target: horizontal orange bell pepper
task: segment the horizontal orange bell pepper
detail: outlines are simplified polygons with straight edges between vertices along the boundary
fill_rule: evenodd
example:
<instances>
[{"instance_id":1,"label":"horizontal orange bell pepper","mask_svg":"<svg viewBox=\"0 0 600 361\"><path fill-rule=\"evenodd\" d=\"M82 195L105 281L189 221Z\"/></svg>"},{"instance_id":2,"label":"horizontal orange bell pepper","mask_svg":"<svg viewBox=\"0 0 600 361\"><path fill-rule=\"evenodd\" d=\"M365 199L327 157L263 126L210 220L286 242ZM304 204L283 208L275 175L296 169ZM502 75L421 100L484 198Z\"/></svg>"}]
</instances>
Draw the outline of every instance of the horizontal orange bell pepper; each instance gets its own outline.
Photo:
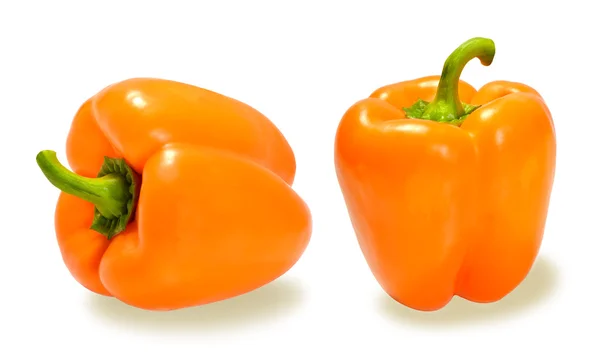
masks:
<instances>
[{"instance_id":1,"label":"horizontal orange bell pepper","mask_svg":"<svg viewBox=\"0 0 600 361\"><path fill-rule=\"evenodd\" d=\"M67 159L72 171L60 164L54 151L41 151L35 159L47 179L60 190L55 216L56 235L64 262L75 279L86 288L96 293L114 297L132 306L152 310L170 310L210 303L243 294L266 284L286 273L303 254L311 235L311 215L307 206L291 187L295 174L294 153L280 131L260 112L243 103L223 95L190 85L161 79L142 78L125 80L107 87L84 103L75 116L67 140Z\"/></svg>"},{"instance_id":2,"label":"horizontal orange bell pepper","mask_svg":"<svg viewBox=\"0 0 600 361\"><path fill-rule=\"evenodd\" d=\"M475 302L492 302L500 300L518 286L527 275L538 254L543 236L554 178L556 155L556 136L551 113L539 93L527 85L505 81L494 81L478 89L459 79L464 66L472 59L478 58L485 67L491 64L495 54L494 41L483 38L474 38L460 45L446 60L441 76L429 76L384 86L350 107L340 120L335 139L335 163L338 180L360 247L373 274L385 292L398 302L413 309L430 311L442 308L456 295Z\"/></svg>"}]
</instances>

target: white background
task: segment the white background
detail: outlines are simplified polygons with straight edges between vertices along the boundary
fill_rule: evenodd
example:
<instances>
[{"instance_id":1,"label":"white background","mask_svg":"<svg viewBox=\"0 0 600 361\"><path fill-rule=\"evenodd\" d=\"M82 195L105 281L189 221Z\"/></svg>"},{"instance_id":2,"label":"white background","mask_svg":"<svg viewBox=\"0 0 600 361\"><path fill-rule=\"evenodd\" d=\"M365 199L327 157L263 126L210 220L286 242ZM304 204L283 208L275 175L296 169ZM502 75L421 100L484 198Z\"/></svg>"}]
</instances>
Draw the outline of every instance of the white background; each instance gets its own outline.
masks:
<instances>
[{"instance_id":1,"label":"white background","mask_svg":"<svg viewBox=\"0 0 600 361\"><path fill-rule=\"evenodd\" d=\"M600 64L597 37L600 31L593 1L400 1L234 1L157 2L70 1L2 1L0 16L1 215L0 290L0 360L46 359L77 360L222 360L344 360L354 355L363 360L539 359L551 355L570 360L600 360L598 347L600 251L599 101ZM309 248L293 269L277 281L245 296L200 308L157 314L134 309L88 292L71 278L61 259L54 236L53 215L57 192L38 171L34 158L40 149L55 149L64 161L64 144L71 120L80 103L109 83L138 76L161 77L190 83L240 99L265 113L283 132L295 151L298 167L295 188L311 208L315 227ZM477 87L496 79L520 81L533 86L545 97L554 117L558 141L557 171L545 236L536 265L524 283L502 302L482 306L455 299L447 308L435 313L412 312L387 298L373 278L358 248L336 179L333 164L333 141L338 120L350 105L382 85L440 72L446 56L459 44L474 36L490 37L497 43L494 64L483 68L476 59L467 65L462 78Z\"/></svg>"}]
</instances>

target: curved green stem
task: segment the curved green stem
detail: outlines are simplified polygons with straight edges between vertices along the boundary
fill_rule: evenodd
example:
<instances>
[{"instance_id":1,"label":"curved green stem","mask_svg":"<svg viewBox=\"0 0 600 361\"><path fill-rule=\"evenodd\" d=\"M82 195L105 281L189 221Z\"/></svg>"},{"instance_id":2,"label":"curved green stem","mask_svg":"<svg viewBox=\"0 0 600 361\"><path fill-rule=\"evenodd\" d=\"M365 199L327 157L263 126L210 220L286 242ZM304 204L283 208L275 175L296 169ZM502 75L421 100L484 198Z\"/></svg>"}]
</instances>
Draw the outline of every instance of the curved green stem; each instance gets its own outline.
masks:
<instances>
[{"instance_id":1,"label":"curved green stem","mask_svg":"<svg viewBox=\"0 0 600 361\"><path fill-rule=\"evenodd\" d=\"M476 37L467 41L462 44L452 52L445 62L437 89L436 95L434 99L431 103L420 102L420 114L414 117L442 122L457 123L468 114L478 107L467 106L460 101L458 92L460 76L464 68L469 61L478 57L482 65L489 66L492 62L495 55L495 44L491 39ZM413 105L409 110L417 105Z\"/></svg>"},{"instance_id":2,"label":"curved green stem","mask_svg":"<svg viewBox=\"0 0 600 361\"><path fill-rule=\"evenodd\" d=\"M109 239L123 231L131 219L135 203L139 191L137 174L121 159L106 158L97 178L84 177L69 170L60 163L54 151L45 150L38 153L36 157L37 164L50 183L62 191L80 198L95 205L95 216L91 228L105 235Z\"/></svg>"}]
</instances>

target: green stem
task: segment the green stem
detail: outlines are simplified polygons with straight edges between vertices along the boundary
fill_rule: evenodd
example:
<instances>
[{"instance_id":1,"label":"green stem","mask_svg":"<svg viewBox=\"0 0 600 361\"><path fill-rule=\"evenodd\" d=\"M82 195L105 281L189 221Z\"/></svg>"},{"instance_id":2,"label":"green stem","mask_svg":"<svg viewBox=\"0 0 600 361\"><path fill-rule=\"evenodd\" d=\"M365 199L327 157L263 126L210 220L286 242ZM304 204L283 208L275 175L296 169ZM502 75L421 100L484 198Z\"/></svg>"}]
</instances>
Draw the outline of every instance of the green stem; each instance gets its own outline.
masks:
<instances>
[{"instance_id":1,"label":"green stem","mask_svg":"<svg viewBox=\"0 0 600 361\"><path fill-rule=\"evenodd\" d=\"M464 68L469 61L478 57L482 65L488 66L492 63L495 53L495 44L491 39L476 37L467 41L462 44L452 52L445 62L437 89L436 95L433 101L425 106L418 118L444 122L455 123L477 108L470 106L467 107L460 101L458 92L460 76Z\"/></svg>"},{"instance_id":2,"label":"green stem","mask_svg":"<svg viewBox=\"0 0 600 361\"><path fill-rule=\"evenodd\" d=\"M95 207L95 216L91 228L110 238L124 230L133 213L134 204L137 199L139 188L137 184L138 176L122 159L116 159L106 158L97 178L84 177L69 170L60 163L54 151L45 150L38 153L36 160L39 167L50 183L62 191L92 203Z\"/></svg>"}]
</instances>

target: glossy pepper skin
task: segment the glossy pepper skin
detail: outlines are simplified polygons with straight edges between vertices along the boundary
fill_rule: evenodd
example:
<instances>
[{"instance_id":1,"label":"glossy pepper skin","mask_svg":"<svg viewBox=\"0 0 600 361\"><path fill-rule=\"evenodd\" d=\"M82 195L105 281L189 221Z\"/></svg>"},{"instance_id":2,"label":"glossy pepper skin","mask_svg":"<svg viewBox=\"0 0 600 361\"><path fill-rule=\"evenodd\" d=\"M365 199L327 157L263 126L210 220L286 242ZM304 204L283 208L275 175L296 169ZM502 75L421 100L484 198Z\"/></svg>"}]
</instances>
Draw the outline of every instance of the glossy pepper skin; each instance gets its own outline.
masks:
<instances>
[{"instance_id":1,"label":"glossy pepper skin","mask_svg":"<svg viewBox=\"0 0 600 361\"><path fill-rule=\"evenodd\" d=\"M113 84L101 91L82 105L73 120L67 139L67 159L74 172L89 177L95 176L103 161L104 156L125 158L136 172L141 173L146 160L163 145L173 142L196 144L224 149L246 156L258 164L272 170L289 184L293 184L296 168L294 153L282 134L267 117L247 104L215 92L188 84L164 79L144 78L132 78Z\"/></svg>"},{"instance_id":2,"label":"glossy pepper skin","mask_svg":"<svg viewBox=\"0 0 600 361\"><path fill-rule=\"evenodd\" d=\"M59 164L54 151L41 151L37 157L38 164L51 183L61 189L55 213L56 236L64 262L75 279L86 288L96 293L114 297L132 306L150 310L171 310L214 302L249 292L270 282L287 272L302 255L310 239L312 223L309 208L291 187L295 174L295 161L293 151L279 130L262 114L244 103L204 89L168 80L145 78L126 80L107 87L84 103L75 116L67 140L67 159L73 172Z\"/></svg>"},{"instance_id":3,"label":"glossy pepper skin","mask_svg":"<svg viewBox=\"0 0 600 361\"><path fill-rule=\"evenodd\" d=\"M335 165L339 183L359 244L369 266L379 284L393 299L413 309L431 311L442 308L456 295L472 301L486 303L500 300L518 286L528 273L537 256L543 236L555 171L556 139L552 117L542 97L531 87L516 82L494 81L478 90L458 78L469 59L478 57L484 66L490 65L495 53L494 43L490 39L474 38L462 44L446 61L442 75L425 77L380 87L367 98L356 102L342 117L335 139Z\"/></svg>"}]
</instances>

